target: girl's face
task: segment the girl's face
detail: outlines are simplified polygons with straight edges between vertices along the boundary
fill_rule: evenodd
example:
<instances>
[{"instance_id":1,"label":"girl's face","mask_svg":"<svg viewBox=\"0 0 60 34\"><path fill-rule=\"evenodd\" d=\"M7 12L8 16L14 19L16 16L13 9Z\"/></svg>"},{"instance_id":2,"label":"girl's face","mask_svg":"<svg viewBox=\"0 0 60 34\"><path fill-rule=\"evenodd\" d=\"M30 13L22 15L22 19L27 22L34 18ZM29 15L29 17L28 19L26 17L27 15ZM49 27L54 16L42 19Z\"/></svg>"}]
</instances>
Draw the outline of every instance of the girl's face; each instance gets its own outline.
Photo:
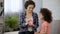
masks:
<instances>
[{"instance_id":1,"label":"girl's face","mask_svg":"<svg viewBox=\"0 0 60 34\"><path fill-rule=\"evenodd\" d=\"M34 8L34 5L28 5L27 10L28 12L32 12Z\"/></svg>"},{"instance_id":2,"label":"girl's face","mask_svg":"<svg viewBox=\"0 0 60 34\"><path fill-rule=\"evenodd\" d=\"M43 13L40 13L40 19L43 20L44 18L45 17L41 14Z\"/></svg>"}]
</instances>

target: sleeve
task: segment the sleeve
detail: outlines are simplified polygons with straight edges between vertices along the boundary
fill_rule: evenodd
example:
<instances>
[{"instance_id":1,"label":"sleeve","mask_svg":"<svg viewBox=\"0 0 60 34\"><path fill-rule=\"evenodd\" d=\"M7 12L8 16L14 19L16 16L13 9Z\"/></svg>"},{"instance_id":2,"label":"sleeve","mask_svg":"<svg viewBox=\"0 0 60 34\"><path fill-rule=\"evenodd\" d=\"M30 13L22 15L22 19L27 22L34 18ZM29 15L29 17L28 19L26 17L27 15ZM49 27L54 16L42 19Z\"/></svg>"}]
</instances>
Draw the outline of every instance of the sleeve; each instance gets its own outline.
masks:
<instances>
[{"instance_id":1,"label":"sleeve","mask_svg":"<svg viewBox=\"0 0 60 34\"><path fill-rule=\"evenodd\" d=\"M45 23L43 23L41 27L41 29L40 33L46 33L47 31L47 24Z\"/></svg>"},{"instance_id":2,"label":"sleeve","mask_svg":"<svg viewBox=\"0 0 60 34\"><path fill-rule=\"evenodd\" d=\"M43 23L41 26L40 33L43 33L44 31L44 27L45 27Z\"/></svg>"},{"instance_id":3,"label":"sleeve","mask_svg":"<svg viewBox=\"0 0 60 34\"><path fill-rule=\"evenodd\" d=\"M23 14L20 15L20 20L19 27L23 28L26 27L26 23L25 23Z\"/></svg>"},{"instance_id":4,"label":"sleeve","mask_svg":"<svg viewBox=\"0 0 60 34\"><path fill-rule=\"evenodd\" d=\"M34 27L36 30L36 32L39 25L39 21L38 16L36 13L35 19L35 23Z\"/></svg>"}]
</instances>

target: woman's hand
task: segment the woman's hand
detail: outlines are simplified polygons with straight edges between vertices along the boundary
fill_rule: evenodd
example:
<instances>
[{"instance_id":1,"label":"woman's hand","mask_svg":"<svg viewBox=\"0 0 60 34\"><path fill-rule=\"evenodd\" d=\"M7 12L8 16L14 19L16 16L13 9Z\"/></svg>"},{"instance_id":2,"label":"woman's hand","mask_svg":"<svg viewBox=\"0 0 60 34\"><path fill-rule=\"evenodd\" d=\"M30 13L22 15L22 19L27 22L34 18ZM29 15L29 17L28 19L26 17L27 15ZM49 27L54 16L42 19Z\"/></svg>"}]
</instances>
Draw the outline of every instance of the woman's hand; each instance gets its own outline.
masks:
<instances>
[{"instance_id":1,"label":"woman's hand","mask_svg":"<svg viewBox=\"0 0 60 34\"><path fill-rule=\"evenodd\" d=\"M34 25L32 21L30 21L29 20L28 25L33 27Z\"/></svg>"}]
</instances>

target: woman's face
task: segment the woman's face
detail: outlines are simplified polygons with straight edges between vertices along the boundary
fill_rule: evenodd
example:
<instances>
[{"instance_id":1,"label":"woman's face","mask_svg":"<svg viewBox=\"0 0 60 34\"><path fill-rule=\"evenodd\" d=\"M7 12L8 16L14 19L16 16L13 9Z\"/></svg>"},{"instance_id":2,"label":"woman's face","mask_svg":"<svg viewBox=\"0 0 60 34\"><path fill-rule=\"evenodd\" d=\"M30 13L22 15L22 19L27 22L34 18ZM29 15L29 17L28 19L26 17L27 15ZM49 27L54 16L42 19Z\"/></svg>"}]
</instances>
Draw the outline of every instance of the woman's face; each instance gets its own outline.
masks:
<instances>
[{"instance_id":1,"label":"woman's face","mask_svg":"<svg viewBox=\"0 0 60 34\"><path fill-rule=\"evenodd\" d=\"M27 10L28 12L32 12L34 8L34 5L28 5Z\"/></svg>"}]
</instances>

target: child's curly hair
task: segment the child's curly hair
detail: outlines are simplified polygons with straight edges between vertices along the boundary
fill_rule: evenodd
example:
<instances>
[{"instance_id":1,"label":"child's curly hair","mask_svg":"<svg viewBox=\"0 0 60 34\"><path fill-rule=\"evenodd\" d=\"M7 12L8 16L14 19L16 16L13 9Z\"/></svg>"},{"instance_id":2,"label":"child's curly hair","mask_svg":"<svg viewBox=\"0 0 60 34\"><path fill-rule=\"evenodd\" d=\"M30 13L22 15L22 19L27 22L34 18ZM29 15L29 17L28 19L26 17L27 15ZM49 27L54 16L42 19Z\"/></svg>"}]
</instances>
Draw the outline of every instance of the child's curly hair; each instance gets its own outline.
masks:
<instances>
[{"instance_id":1,"label":"child's curly hair","mask_svg":"<svg viewBox=\"0 0 60 34\"><path fill-rule=\"evenodd\" d=\"M51 11L46 8L41 8L41 9L40 13L44 16L44 20L50 23L51 23L52 19L52 15Z\"/></svg>"}]
</instances>

